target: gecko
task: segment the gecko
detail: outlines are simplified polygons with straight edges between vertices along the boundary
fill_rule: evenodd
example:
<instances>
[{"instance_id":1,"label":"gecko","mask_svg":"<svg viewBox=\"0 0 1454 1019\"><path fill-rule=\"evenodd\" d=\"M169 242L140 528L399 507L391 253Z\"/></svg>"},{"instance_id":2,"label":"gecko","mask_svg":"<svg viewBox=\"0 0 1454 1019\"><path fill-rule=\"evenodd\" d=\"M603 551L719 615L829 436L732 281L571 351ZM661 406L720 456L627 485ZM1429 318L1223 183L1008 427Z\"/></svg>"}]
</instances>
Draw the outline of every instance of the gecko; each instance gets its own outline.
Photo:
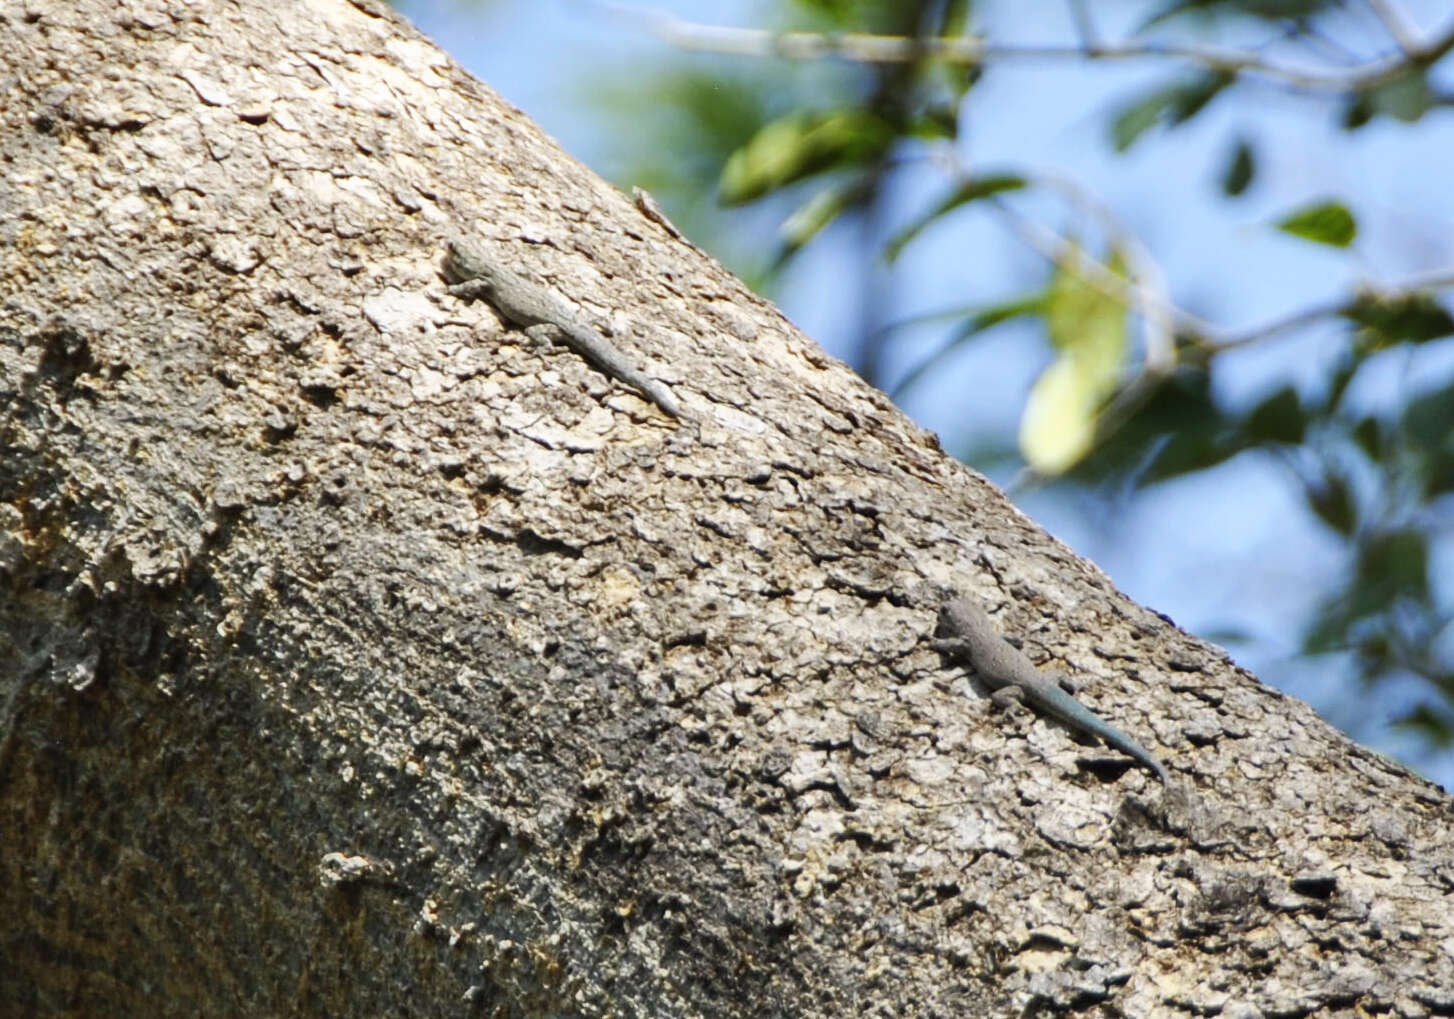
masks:
<instances>
[{"instance_id":1,"label":"gecko","mask_svg":"<svg viewBox=\"0 0 1454 1019\"><path fill-rule=\"evenodd\" d=\"M996 689L1013 686L1020 689L1031 704L1077 730L1095 736L1154 772L1163 785L1170 785L1170 775L1158 758L1125 733L1106 722L1060 687L1060 676L1040 671L1024 653L999 635L986 612L970 599L961 595L950 595L940 605L938 633L944 635L935 645L941 652L968 662L983 681Z\"/></svg>"},{"instance_id":2,"label":"gecko","mask_svg":"<svg viewBox=\"0 0 1454 1019\"><path fill-rule=\"evenodd\" d=\"M681 407L664 384L647 376L567 302L546 287L533 282L503 265L481 242L461 235L447 240L444 267L451 294L464 299L486 299L509 321L524 328L533 338L559 339L601 372L642 392L664 412L676 419L684 418Z\"/></svg>"}]
</instances>

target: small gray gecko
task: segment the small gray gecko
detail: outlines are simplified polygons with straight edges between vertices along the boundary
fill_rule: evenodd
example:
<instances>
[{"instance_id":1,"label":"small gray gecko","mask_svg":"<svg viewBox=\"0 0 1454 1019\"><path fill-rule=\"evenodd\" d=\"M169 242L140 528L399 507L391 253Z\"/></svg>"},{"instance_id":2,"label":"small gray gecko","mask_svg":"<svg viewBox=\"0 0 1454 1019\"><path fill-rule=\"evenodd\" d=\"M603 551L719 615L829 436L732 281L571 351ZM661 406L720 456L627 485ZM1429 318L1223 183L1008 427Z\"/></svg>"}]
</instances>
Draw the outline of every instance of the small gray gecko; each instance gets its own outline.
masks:
<instances>
[{"instance_id":1,"label":"small gray gecko","mask_svg":"<svg viewBox=\"0 0 1454 1019\"><path fill-rule=\"evenodd\" d=\"M968 598L953 594L941 603L938 632L944 636L935 645L941 652L967 661L980 679L996 689L1011 686L1019 688L1033 705L1080 731L1093 735L1153 771L1164 785L1170 784L1169 773L1157 758L1128 735L1106 722L1079 702L1060 686L1060 677L1039 671L1027 656L999 635L986 612Z\"/></svg>"},{"instance_id":2,"label":"small gray gecko","mask_svg":"<svg viewBox=\"0 0 1454 1019\"><path fill-rule=\"evenodd\" d=\"M684 417L680 405L663 384L647 376L564 300L548 289L530 281L507 268L480 241L460 235L447 241L444 268L451 293L464 299L486 299L509 321L523 327L530 336L560 340L606 375L632 386L646 395L662 410L674 418Z\"/></svg>"}]
</instances>

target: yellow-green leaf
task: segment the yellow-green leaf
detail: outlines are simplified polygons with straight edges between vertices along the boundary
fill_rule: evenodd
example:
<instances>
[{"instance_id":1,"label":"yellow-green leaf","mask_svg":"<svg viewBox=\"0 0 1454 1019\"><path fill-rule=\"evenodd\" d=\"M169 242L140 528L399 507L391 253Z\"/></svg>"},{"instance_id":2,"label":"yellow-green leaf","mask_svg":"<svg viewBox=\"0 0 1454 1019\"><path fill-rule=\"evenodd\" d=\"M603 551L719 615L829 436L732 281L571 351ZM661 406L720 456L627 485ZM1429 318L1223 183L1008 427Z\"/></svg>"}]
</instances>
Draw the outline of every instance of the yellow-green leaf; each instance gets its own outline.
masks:
<instances>
[{"instance_id":1,"label":"yellow-green leaf","mask_svg":"<svg viewBox=\"0 0 1454 1019\"><path fill-rule=\"evenodd\" d=\"M1072 358L1062 357L1054 362L1041 374L1032 387L1020 425L1019 442L1021 452L1029 465L1042 475L1051 476L1062 474L1076 464L1092 449L1100 400L1096 398L1095 387Z\"/></svg>"},{"instance_id":2,"label":"yellow-green leaf","mask_svg":"<svg viewBox=\"0 0 1454 1019\"><path fill-rule=\"evenodd\" d=\"M1099 411L1122 379L1128 357L1129 339L1126 307L1120 299L1078 273L1071 259L1056 267L1045 300L1046 327L1059 355L1033 385L1021 422L1020 449L1027 462L1042 475L1057 475L1071 468L1093 448ZM1123 261L1115 252L1106 264L1119 277L1124 278Z\"/></svg>"},{"instance_id":3,"label":"yellow-green leaf","mask_svg":"<svg viewBox=\"0 0 1454 1019\"><path fill-rule=\"evenodd\" d=\"M1046 322L1051 341L1061 353L1072 355L1084 363L1084 369L1101 381L1119 379L1127 349L1126 308L1120 298L1082 276L1070 259L1057 265L1052 278L1047 299ZM1125 279L1123 260L1118 252L1113 252L1106 265L1119 279Z\"/></svg>"}]
</instances>

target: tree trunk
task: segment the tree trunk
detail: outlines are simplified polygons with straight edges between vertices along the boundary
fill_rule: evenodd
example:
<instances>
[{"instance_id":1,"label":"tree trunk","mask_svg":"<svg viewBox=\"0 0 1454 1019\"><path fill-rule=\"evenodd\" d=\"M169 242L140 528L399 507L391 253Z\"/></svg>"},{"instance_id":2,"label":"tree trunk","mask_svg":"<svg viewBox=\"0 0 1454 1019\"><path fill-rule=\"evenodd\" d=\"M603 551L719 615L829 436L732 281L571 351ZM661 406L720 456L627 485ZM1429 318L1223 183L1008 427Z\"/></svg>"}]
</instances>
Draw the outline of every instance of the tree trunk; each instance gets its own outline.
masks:
<instances>
[{"instance_id":1,"label":"tree trunk","mask_svg":"<svg viewBox=\"0 0 1454 1019\"><path fill-rule=\"evenodd\" d=\"M4 911L0 1012L6 1015L997 1016L1035 1011L1141 1015L1424 1015L1454 1011L1454 820L1447 795L1337 734L1303 705L1263 687L1216 650L1128 600L708 258L566 156L532 124L385 9L337 0L69 1L3 7L3 276L0 301L0 906ZM994 708L981 682L934 649L934 586L972 593L1037 661L1070 667L1084 701L1156 752L1176 776L1171 788L1037 714ZM486 303L450 295L440 274L444 238L458 229L482 238L519 272L567 300L684 405L681 423L564 347L538 347Z\"/></svg>"}]
</instances>

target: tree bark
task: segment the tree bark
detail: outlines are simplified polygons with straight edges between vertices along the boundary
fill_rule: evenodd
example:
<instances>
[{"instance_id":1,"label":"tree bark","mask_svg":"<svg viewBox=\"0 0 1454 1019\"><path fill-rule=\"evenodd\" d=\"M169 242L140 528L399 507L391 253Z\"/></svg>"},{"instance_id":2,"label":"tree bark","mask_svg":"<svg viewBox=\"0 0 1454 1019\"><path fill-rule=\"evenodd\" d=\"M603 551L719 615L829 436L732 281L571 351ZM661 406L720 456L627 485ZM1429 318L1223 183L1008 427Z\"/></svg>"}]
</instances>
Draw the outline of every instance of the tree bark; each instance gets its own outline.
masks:
<instances>
[{"instance_id":1,"label":"tree bark","mask_svg":"<svg viewBox=\"0 0 1454 1019\"><path fill-rule=\"evenodd\" d=\"M3 276L0 293L0 908L4 909L0 1010L4 1015L995 1016L1039 1011L1131 1015L1424 1015L1454 1011L1454 815L1445 793L1356 745L1198 640L1130 601L698 250L637 209L386 9L336 0L199 0L186 4L76 0L3 6ZM1036 660L1073 671L1083 700L1157 752L1177 778L1171 789L1038 715L993 707L980 683L933 649L935 585L972 592ZM444 237L474 231L525 274L571 301L682 401L692 419L680 425L564 348L537 348L484 304L451 297L439 272Z\"/></svg>"}]
</instances>

